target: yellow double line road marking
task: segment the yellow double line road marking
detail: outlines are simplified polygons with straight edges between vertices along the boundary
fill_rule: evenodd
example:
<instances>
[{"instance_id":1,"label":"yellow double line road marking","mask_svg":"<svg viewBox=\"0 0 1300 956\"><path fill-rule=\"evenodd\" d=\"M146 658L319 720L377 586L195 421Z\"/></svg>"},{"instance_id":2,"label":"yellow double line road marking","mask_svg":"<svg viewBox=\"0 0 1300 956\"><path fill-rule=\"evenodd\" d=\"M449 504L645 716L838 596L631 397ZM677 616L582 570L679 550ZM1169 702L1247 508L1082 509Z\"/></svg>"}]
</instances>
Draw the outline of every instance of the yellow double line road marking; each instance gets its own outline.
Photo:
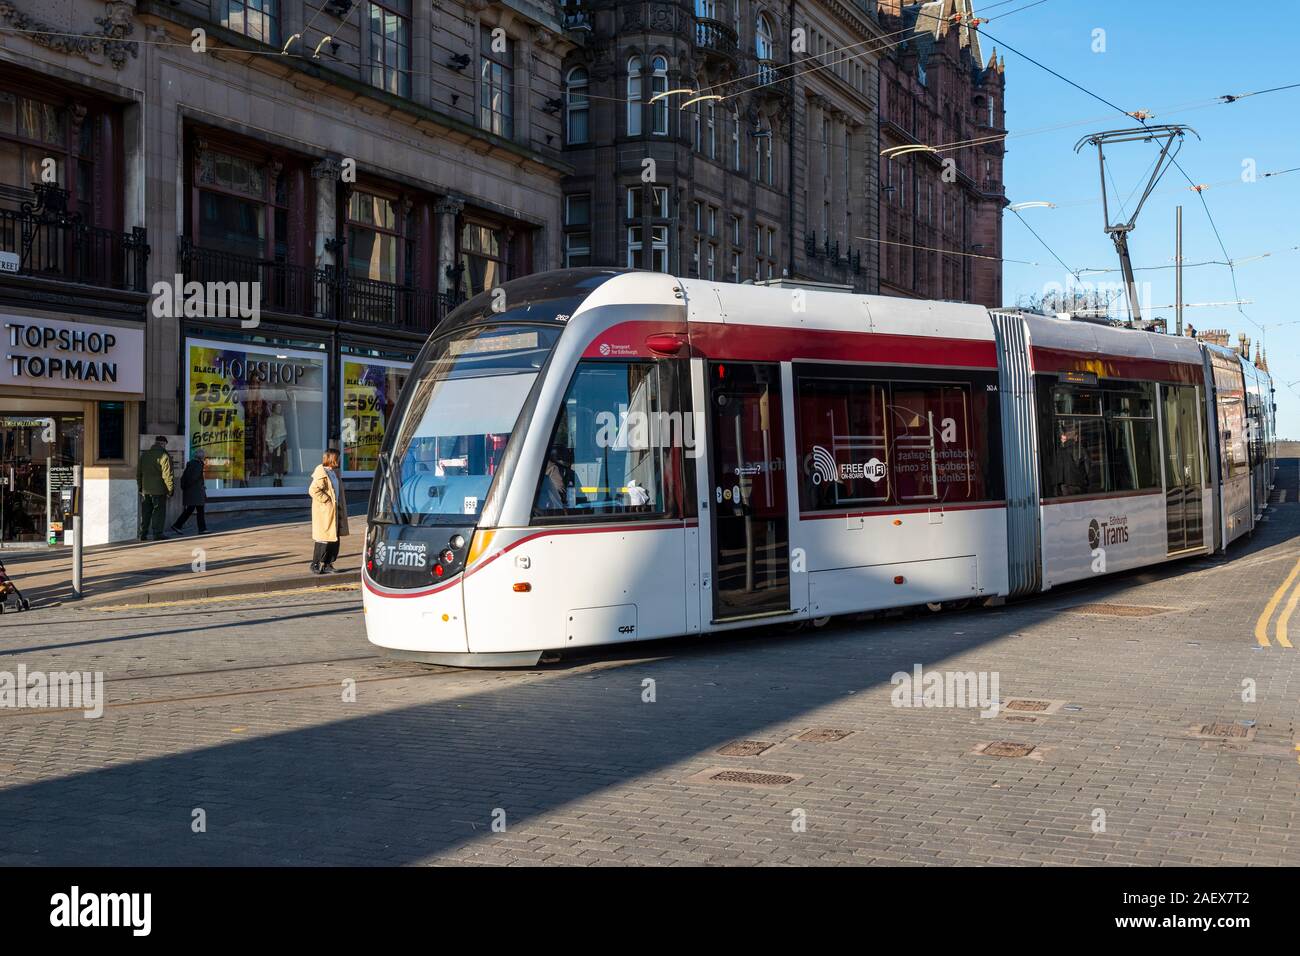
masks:
<instances>
[{"instance_id":1,"label":"yellow double line road marking","mask_svg":"<svg viewBox=\"0 0 1300 956\"><path fill-rule=\"evenodd\" d=\"M1271 597L1256 622L1255 635L1258 645L1266 647L1271 646L1268 634L1268 627L1270 619L1285 595L1300 575L1300 559L1296 564L1282 584ZM1291 594L1276 624L1276 638L1279 645L1286 648L1292 648L1288 635L1289 621L1300 600L1300 585Z\"/></svg>"}]
</instances>

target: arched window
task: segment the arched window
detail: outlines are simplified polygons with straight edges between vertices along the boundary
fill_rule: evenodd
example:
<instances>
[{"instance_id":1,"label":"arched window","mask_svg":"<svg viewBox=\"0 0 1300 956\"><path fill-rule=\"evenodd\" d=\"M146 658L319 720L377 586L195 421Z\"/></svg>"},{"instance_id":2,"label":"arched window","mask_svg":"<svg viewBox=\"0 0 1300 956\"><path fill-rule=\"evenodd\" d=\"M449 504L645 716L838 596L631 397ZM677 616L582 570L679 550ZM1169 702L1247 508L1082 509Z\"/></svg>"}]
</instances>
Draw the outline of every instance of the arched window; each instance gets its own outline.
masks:
<instances>
[{"instance_id":1,"label":"arched window","mask_svg":"<svg viewBox=\"0 0 1300 956\"><path fill-rule=\"evenodd\" d=\"M652 68L653 72L651 84L652 96L665 93L668 89L668 67L666 58L662 56L655 56L652 61ZM652 132L657 135L668 135L668 102L666 97L662 97L653 103L652 112Z\"/></svg>"},{"instance_id":2,"label":"arched window","mask_svg":"<svg viewBox=\"0 0 1300 956\"><path fill-rule=\"evenodd\" d=\"M765 14L760 14L757 19L755 29L755 51L758 63L758 72L760 84L772 83L776 78L775 69L772 63L775 59L774 52L773 33L770 21Z\"/></svg>"},{"instance_id":3,"label":"arched window","mask_svg":"<svg viewBox=\"0 0 1300 956\"><path fill-rule=\"evenodd\" d=\"M566 106L567 110L566 127L567 143L572 144L587 143L589 133L589 102L588 98L589 80L588 71L582 67L576 67L569 71L566 81Z\"/></svg>"},{"instance_id":4,"label":"arched window","mask_svg":"<svg viewBox=\"0 0 1300 956\"><path fill-rule=\"evenodd\" d=\"M639 57L632 57L628 62L627 91L627 131L629 136L637 136L642 134L642 82L641 71L642 65Z\"/></svg>"},{"instance_id":5,"label":"arched window","mask_svg":"<svg viewBox=\"0 0 1300 956\"><path fill-rule=\"evenodd\" d=\"M755 51L757 58L761 61L770 61L774 59L773 33L770 22L765 14L760 14L756 20Z\"/></svg>"}]
</instances>

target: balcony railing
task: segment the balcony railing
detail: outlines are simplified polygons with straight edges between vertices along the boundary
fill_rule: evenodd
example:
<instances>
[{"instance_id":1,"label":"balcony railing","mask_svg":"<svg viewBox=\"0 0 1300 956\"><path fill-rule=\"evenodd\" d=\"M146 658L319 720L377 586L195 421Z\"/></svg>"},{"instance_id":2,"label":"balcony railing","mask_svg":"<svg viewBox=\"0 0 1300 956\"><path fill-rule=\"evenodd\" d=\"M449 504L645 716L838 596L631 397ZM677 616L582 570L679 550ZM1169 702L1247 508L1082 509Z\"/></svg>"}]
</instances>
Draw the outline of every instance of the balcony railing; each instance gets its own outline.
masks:
<instances>
[{"instance_id":1,"label":"balcony railing","mask_svg":"<svg viewBox=\"0 0 1300 956\"><path fill-rule=\"evenodd\" d=\"M361 324L401 328L411 331L428 333L454 306L450 297L436 292L367 278L352 276L344 272L335 286L337 301L335 316L341 319Z\"/></svg>"},{"instance_id":2,"label":"balcony railing","mask_svg":"<svg viewBox=\"0 0 1300 956\"><path fill-rule=\"evenodd\" d=\"M280 260L264 260L223 251L201 248L182 238L180 245L181 269L187 281L223 283L259 283L260 309L277 313L428 333L461 301L457 296L351 275L341 268L318 268L293 265Z\"/></svg>"},{"instance_id":3,"label":"balcony railing","mask_svg":"<svg viewBox=\"0 0 1300 956\"><path fill-rule=\"evenodd\" d=\"M562 20L564 29L570 31L592 31L591 13L578 2L562 3Z\"/></svg>"},{"instance_id":4,"label":"balcony railing","mask_svg":"<svg viewBox=\"0 0 1300 956\"><path fill-rule=\"evenodd\" d=\"M280 260L267 260L243 256L225 251L200 248L182 238L180 245L181 270L186 280L202 283L238 283L242 285L258 284L258 302L262 310L294 315L323 317L330 304L329 278L324 270L293 265Z\"/></svg>"},{"instance_id":5,"label":"balcony railing","mask_svg":"<svg viewBox=\"0 0 1300 956\"><path fill-rule=\"evenodd\" d=\"M695 46L707 53L712 53L729 58L735 58L738 50L737 35L731 27L719 21L697 17L695 25Z\"/></svg>"},{"instance_id":6,"label":"balcony railing","mask_svg":"<svg viewBox=\"0 0 1300 956\"><path fill-rule=\"evenodd\" d=\"M66 212L66 192L53 187L37 187L35 201L22 203L19 209L0 209L0 252L9 254L0 258L0 274L9 273L126 291L147 292L147 266L149 247L143 227L124 233L85 225L77 214Z\"/></svg>"}]
</instances>

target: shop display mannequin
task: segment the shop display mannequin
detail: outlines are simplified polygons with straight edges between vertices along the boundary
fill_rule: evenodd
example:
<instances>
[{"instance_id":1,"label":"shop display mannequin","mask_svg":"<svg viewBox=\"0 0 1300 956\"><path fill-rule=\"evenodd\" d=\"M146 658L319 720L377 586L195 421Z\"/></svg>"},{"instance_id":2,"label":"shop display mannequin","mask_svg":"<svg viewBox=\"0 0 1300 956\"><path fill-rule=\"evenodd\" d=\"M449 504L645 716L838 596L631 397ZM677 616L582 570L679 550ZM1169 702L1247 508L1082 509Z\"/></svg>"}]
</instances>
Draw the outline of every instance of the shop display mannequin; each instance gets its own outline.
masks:
<instances>
[{"instance_id":1,"label":"shop display mannequin","mask_svg":"<svg viewBox=\"0 0 1300 956\"><path fill-rule=\"evenodd\" d=\"M276 403L271 406L271 411L266 420L264 434L264 439L268 472L276 477L273 484L277 488L282 485L282 479L287 471L287 429L280 404Z\"/></svg>"}]
</instances>

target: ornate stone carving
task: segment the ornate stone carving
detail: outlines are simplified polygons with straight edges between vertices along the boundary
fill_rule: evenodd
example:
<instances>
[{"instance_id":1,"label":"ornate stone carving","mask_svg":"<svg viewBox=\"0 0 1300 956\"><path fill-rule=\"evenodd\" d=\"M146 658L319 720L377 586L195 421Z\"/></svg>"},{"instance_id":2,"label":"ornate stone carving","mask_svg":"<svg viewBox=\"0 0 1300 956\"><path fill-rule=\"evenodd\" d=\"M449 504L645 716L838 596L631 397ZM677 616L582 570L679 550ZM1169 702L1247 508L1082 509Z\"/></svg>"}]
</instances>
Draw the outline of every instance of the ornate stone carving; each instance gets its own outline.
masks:
<instances>
[{"instance_id":1,"label":"ornate stone carving","mask_svg":"<svg viewBox=\"0 0 1300 956\"><path fill-rule=\"evenodd\" d=\"M463 201L452 197L445 197L438 200L435 205L435 210L438 215L443 216L457 216L463 211L465 204Z\"/></svg>"},{"instance_id":2,"label":"ornate stone carving","mask_svg":"<svg viewBox=\"0 0 1300 956\"><path fill-rule=\"evenodd\" d=\"M69 31L51 25L35 18L18 9L11 0L0 0L0 19L22 32L31 41L54 51L76 55L90 60L98 56L106 56L116 70L124 69L128 59L138 57L138 42L124 39L134 32L132 5L121 0L109 0L105 5L105 16L93 18L99 29L98 34L68 35Z\"/></svg>"},{"instance_id":3,"label":"ornate stone carving","mask_svg":"<svg viewBox=\"0 0 1300 956\"><path fill-rule=\"evenodd\" d=\"M337 158L327 157L321 159L310 167L310 175L315 179L338 179L341 173L341 163Z\"/></svg>"}]
</instances>

